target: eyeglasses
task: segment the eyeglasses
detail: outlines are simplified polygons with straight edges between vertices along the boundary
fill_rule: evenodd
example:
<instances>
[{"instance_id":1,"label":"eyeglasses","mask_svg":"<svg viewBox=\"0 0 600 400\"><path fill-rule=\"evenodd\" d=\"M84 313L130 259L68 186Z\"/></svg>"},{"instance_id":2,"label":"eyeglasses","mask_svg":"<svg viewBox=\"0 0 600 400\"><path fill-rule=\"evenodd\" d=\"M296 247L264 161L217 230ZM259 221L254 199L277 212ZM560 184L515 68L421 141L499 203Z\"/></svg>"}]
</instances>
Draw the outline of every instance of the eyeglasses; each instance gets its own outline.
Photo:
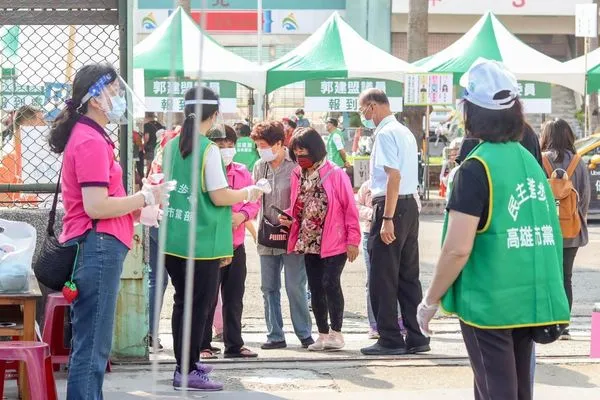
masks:
<instances>
[{"instance_id":1,"label":"eyeglasses","mask_svg":"<svg viewBox=\"0 0 600 400\"><path fill-rule=\"evenodd\" d=\"M364 107L360 107L358 111L360 112L358 113L364 114L368 108L374 105L374 103L371 103L369 104Z\"/></svg>"}]
</instances>

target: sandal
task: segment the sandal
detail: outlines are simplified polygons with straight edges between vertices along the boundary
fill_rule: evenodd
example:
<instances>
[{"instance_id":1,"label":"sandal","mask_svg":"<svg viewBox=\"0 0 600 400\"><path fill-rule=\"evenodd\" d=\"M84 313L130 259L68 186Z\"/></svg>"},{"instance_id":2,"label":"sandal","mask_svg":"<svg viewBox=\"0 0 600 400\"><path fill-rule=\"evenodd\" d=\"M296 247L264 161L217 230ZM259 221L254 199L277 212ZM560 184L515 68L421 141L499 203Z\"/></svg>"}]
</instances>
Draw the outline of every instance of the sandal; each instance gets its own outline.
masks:
<instances>
[{"instance_id":1,"label":"sandal","mask_svg":"<svg viewBox=\"0 0 600 400\"><path fill-rule=\"evenodd\" d=\"M213 354L221 354L221 348L215 347L211 345L210 350Z\"/></svg>"},{"instance_id":2,"label":"sandal","mask_svg":"<svg viewBox=\"0 0 600 400\"><path fill-rule=\"evenodd\" d=\"M239 352L233 353L226 353L224 354L224 358L254 358L258 357L258 354L252 351L245 347L241 347L243 348L240 348Z\"/></svg>"},{"instance_id":3,"label":"sandal","mask_svg":"<svg viewBox=\"0 0 600 400\"><path fill-rule=\"evenodd\" d=\"M219 358L210 350L212 349L204 349L200 351L200 359L203 360L215 359Z\"/></svg>"}]
</instances>

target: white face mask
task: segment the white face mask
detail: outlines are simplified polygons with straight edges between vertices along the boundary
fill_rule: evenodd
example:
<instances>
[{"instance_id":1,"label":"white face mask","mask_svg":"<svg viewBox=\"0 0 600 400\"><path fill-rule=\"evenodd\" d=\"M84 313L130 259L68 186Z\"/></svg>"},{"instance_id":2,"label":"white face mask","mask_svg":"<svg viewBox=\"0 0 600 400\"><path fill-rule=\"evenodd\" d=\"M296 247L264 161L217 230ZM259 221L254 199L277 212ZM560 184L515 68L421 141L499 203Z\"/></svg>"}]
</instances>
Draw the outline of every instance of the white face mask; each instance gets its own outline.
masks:
<instances>
[{"instance_id":1,"label":"white face mask","mask_svg":"<svg viewBox=\"0 0 600 400\"><path fill-rule=\"evenodd\" d=\"M233 159L236 153L236 149L234 148L221 148L220 151L225 166L229 166L233 161Z\"/></svg>"},{"instance_id":2,"label":"white face mask","mask_svg":"<svg viewBox=\"0 0 600 400\"><path fill-rule=\"evenodd\" d=\"M270 162L276 159L276 155L273 151L271 147L267 148L263 149L259 148L258 151L261 159L266 162Z\"/></svg>"}]
</instances>

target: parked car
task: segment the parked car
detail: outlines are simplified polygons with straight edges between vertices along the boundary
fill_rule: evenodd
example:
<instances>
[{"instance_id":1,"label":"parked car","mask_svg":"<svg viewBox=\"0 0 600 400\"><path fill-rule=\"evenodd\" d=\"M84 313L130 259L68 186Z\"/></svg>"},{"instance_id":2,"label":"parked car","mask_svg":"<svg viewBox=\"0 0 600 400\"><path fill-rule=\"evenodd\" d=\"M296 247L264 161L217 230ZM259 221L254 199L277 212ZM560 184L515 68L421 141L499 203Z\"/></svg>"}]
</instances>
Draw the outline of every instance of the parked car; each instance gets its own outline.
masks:
<instances>
[{"instance_id":1,"label":"parked car","mask_svg":"<svg viewBox=\"0 0 600 400\"><path fill-rule=\"evenodd\" d=\"M588 214L588 219L600 219L600 134L594 134L590 136L576 141L575 146L578 153L587 165L590 176L591 190L590 204Z\"/></svg>"}]
</instances>

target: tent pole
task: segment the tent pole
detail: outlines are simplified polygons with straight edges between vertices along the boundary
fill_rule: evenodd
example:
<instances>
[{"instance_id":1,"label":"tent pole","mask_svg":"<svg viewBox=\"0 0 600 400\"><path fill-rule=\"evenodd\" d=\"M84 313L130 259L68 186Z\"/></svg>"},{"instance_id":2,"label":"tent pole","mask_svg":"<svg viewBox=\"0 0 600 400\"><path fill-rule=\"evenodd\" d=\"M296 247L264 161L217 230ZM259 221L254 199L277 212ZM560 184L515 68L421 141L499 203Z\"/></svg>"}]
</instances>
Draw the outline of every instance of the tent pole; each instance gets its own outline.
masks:
<instances>
[{"instance_id":1,"label":"tent pole","mask_svg":"<svg viewBox=\"0 0 600 400\"><path fill-rule=\"evenodd\" d=\"M585 77L584 100L584 134L586 138L589 134L589 96L587 88L588 70L588 61L589 41L589 37L584 37L584 69Z\"/></svg>"}]
</instances>

